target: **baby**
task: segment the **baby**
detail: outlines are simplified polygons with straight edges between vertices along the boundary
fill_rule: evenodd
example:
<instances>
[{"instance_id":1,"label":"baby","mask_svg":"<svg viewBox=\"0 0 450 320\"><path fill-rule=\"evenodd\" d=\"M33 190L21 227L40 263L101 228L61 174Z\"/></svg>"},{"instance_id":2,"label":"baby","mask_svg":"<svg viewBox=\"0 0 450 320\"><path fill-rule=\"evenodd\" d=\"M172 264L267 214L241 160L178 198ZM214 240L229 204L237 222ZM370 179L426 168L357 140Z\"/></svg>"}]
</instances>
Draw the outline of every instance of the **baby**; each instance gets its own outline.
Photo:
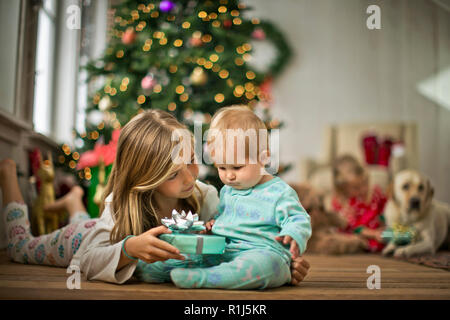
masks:
<instances>
[{"instance_id":1,"label":"baby","mask_svg":"<svg viewBox=\"0 0 450 320\"><path fill-rule=\"evenodd\" d=\"M175 262L180 266L170 270L170 278L178 287L190 288L262 289L281 286L291 280L290 266L291 260L305 252L307 242L311 235L310 217L302 207L295 191L278 177L267 174L264 169L270 156L267 146L267 135L263 138L259 130L267 130L263 122L247 106L232 106L220 109L211 120L208 142L211 158L217 168L221 180L225 185L220 192L220 201L216 218L205 225L213 234L227 237L226 249L224 255L202 255L189 262ZM254 131L256 139L231 136L233 140L241 141L244 152L239 153L237 143L230 144L230 129L239 129L240 133Z\"/></svg>"}]
</instances>

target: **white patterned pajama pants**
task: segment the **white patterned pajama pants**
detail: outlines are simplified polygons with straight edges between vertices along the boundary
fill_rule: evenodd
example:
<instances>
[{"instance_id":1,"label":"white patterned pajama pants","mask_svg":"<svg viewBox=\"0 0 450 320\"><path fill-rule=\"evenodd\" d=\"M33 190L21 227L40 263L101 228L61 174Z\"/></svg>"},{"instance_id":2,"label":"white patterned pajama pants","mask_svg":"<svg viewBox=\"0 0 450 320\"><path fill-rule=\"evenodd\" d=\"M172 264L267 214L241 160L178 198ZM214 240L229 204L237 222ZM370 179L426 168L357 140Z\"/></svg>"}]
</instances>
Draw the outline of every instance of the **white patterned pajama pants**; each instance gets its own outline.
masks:
<instances>
[{"instance_id":1,"label":"white patterned pajama pants","mask_svg":"<svg viewBox=\"0 0 450 320\"><path fill-rule=\"evenodd\" d=\"M7 247L7 254L13 261L21 263L47 265L65 267L69 265L72 258L77 251L83 239L90 230L95 226L97 219L91 219L86 212L78 212L70 219L70 223L66 226L51 233L37 237L33 236L30 231L30 225L27 205L15 202L10 202L4 209L3 216L6 228L8 244Z\"/></svg>"}]
</instances>

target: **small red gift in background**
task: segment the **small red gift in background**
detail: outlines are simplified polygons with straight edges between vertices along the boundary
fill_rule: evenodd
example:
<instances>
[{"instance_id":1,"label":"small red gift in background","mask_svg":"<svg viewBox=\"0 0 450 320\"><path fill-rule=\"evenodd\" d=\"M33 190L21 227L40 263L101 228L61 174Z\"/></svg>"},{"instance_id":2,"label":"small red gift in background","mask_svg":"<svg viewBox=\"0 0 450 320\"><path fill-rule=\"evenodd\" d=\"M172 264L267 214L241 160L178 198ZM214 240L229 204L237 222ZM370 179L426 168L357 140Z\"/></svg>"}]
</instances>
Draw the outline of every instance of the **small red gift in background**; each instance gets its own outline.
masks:
<instances>
[{"instance_id":1,"label":"small red gift in background","mask_svg":"<svg viewBox=\"0 0 450 320\"><path fill-rule=\"evenodd\" d=\"M388 167L389 165L389 160L390 160L393 143L393 141L389 138L384 139L379 145L378 158L378 164L384 166Z\"/></svg>"},{"instance_id":2,"label":"small red gift in background","mask_svg":"<svg viewBox=\"0 0 450 320\"><path fill-rule=\"evenodd\" d=\"M378 146L377 136L370 134L372 135L368 135L363 138L363 145L366 162L368 164L377 164Z\"/></svg>"},{"instance_id":3,"label":"small red gift in background","mask_svg":"<svg viewBox=\"0 0 450 320\"><path fill-rule=\"evenodd\" d=\"M378 137L374 134L369 134L363 137L362 142L366 163L370 165L379 165L383 166L388 167L392 151L392 148L395 142L389 137L384 138L383 140L379 141Z\"/></svg>"}]
</instances>

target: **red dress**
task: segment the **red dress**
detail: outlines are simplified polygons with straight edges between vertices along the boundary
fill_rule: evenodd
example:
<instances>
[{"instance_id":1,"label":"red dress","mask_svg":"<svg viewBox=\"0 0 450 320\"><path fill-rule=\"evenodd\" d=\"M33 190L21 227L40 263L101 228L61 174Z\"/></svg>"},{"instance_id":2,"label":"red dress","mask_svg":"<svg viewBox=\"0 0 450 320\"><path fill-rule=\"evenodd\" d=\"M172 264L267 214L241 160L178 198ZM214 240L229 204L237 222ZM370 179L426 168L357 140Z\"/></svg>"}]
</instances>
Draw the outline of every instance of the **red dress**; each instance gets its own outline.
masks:
<instances>
[{"instance_id":1,"label":"red dress","mask_svg":"<svg viewBox=\"0 0 450 320\"><path fill-rule=\"evenodd\" d=\"M347 205L352 209L352 213L348 218L348 225L346 229L341 231L348 233L359 233L362 227L373 229L377 229L383 226L383 217L382 215L387 198L380 187L376 186L375 185L371 198L369 202L367 203L357 198L350 198ZM374 239L368 239L369 251L376 252L383 250L384 244ZM338 212L342 210L344 206L337 197L333 197L332 202L333 209Z\"/></svg>"}]
</instances>

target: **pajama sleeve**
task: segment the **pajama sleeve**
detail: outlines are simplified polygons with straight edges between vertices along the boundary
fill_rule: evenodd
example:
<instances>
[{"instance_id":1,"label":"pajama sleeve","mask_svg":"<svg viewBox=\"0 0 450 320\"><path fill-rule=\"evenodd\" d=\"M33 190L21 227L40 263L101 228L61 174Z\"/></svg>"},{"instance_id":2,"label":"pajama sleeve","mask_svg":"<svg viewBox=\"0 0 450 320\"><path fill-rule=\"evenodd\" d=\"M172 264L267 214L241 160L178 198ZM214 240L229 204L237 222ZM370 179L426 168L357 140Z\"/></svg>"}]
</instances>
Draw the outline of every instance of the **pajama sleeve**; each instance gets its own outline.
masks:
<instances>
[{"instance_id":1,"label":"pajama sleeve","mask_svg":"<svg viewBox=\"0 0 450 320\"><path fill-rule=\"evenodd\" d=\"M216 216L215 214L214 219L216 219L224 212L225 208L225 193L227 193L227 189L230 187L224 186L223 186L220 191L220 196L217 208Z\"/></svg>"},{"instance_id":2,"label":"pajama sleeve","mask_svg":"<svg viewBox=\"0 0 450 320\"><path fill-rule=\"evenodd\" d=\"M79 249L71 261L71 265L78 266L80 270L88 280L97 280L114 283L121 284L131 278L136 267L136 261L125 266L117 272L117 267L121 254L123 240L112 245L110 241L110 234L114 225L110 210L110 205L106 203L105 209L97 223L90 233L83 241Z\"/></svg>"},{"instance_id":3,"label":"pajama sleeve","mask_svg":"<svg viewBox=\"0 0 450 320\"><path fill-rule=\"evenodd\" d=\"M309 216L300 203L297 195L293 189L289 189L284 192L282 196L277 202L275 211L276 221L281 230L279 236L291 236L297 243L301 254L303 254L306 249L307 242L311 235L311 225Z\"/></svg>"}]
</instances>

